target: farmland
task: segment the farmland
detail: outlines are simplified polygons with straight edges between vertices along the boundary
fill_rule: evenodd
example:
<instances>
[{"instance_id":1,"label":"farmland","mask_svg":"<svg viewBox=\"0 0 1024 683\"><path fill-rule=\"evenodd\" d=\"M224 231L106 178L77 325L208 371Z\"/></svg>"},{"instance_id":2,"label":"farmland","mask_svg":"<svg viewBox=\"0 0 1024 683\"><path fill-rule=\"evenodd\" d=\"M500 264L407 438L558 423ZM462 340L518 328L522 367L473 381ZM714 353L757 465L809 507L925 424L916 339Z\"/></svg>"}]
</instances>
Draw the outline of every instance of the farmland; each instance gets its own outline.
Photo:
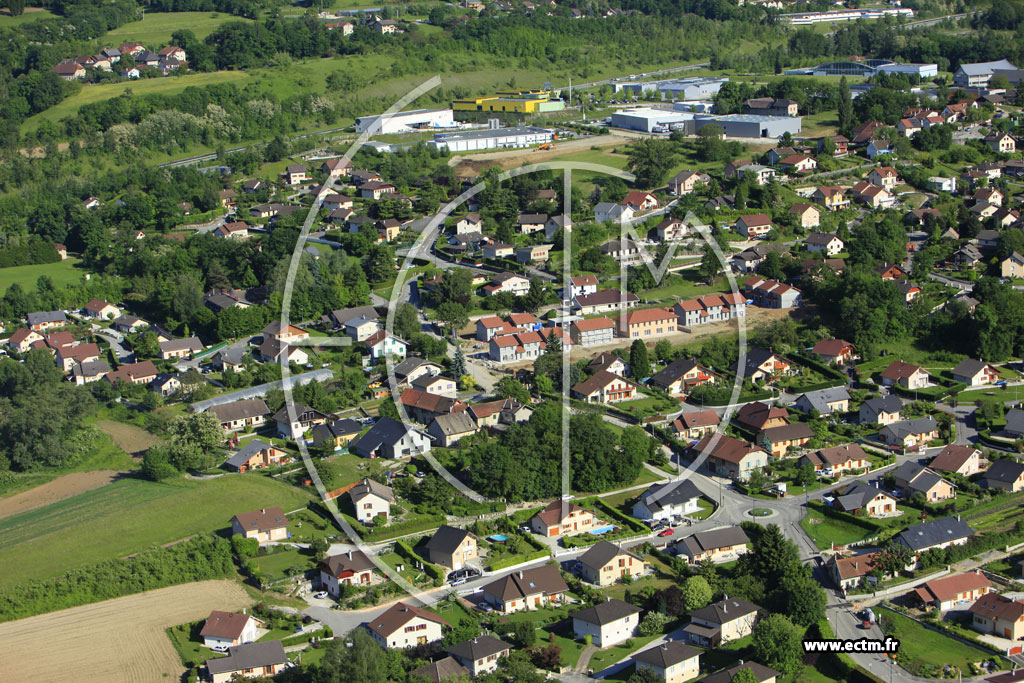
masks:
<instances>
[{"instance_id":1,"label":"farmland","mask_svg":"<svg viewBox=\"0 0 1024 683\"><path fill-rule=\"evenodd\" d=\"M170 42L172 32L179 30L191 30L200 41L205 38L224 22L231 21L251 22L245 18L217 12L190 12L156 13L146 13L142 20L128 23L110 31L103 40L113 45L128 41L136 41L153 50Z\"/></svg>"},{"instance_id":2,"label":"farmland","mask_svg":"<svg viewBox=\"0 0 1024 683\"><path fill-rule=\"evenodd\" d=\"M57 576L71 569L113 557L123 557L155 544L166 544L199 532L226 529L233 514L279 504L285 512L305 506L310 499L307 494L291 486L257 475L228 475L207 481L178 480L170 483L156 483L135 478L126 478L47 506L8 517L0 521L0 563L7 568L0 580L0 585L11 585L26 580Z\"/></svg>"},{"instance_id":3,"label":"farmland","mask_svg":"<svg viewBox=\"0 0 1024 683\"><path fill-rule=\"evenodd\" d=\"M56 287L79 283L84 272L77 267L80 259L70 258L66 260L47 264L29 265L0 268L0 291L6 291L9 286L16 283L28 292L35 289L38 278L43 275L50 277Z\"/></svg>"},{"instance_id":4,"label":"farmland","mask_svg":"<svg viewBox=\"0 0 1024 683\"><path fill-rule=\"evenodd\" d=\"M205 618L212 609L233 610L249 605L252 600L238 584L223 580L180 585L6 623L0 626L0 638L5 644L4 676L12 680L30 680L84 683L118 681L145 683L156 680L176 680L182 672L181 663L164 630L169 626ZM60 648L53 647L54 634L60 632Z\"/></svg>"}]
</instances>

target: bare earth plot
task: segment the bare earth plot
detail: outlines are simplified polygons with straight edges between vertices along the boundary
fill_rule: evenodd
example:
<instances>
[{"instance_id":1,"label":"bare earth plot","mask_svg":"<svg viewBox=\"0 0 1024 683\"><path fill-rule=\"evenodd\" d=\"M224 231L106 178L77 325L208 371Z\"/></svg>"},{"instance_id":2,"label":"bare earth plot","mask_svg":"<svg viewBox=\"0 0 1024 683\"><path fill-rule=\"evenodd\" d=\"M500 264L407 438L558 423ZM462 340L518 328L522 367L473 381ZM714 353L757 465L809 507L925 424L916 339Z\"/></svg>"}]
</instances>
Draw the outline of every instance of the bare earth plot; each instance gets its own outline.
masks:
<instances>
[{"instance_id":1,"label":"bare earth plot","mask_svg":"<svg viewBox=\"0 0 1024 683\"><path fill-rule=\"evenodd\" d=\"M57 502L78 494L106 485L126 473L113 470L97 470L93 471L70 473L59 477L49 482L9 497L0 499L0 519Z\"/></svg>"},{"instance_id":2,"label":"bare earth plot","mask_svg":"<svg viewBox=\"0 0 1024 683\"><path fill-rule=\"evenodd\" d=\"M226 579L185 584L0 624L0 642L4 643L3 679L7 680L42 681L54 683L149 683L162 680L177 681L184 669L164 630L167 627L205 618L212 609L237 610L253 602L239 585Z\"/></svg>"},{"instance_id":3,"label":"bare earth plot","mask_svg":"<svg viewBox=\"0 0 1024 683\"><path fill-rule=\"evenodd\" d=\"M551 150L523 149L486 152L464 156L453 156L448 163L455 168L457 175L471 177L479 175L488 168L495 165L504 170L519 167L526 164L551 161L567 154L588 150L592 147L605 147L628 142L623 135L610 134L556 142Z\"/></svg>"},{"instance_id":4,"label":"bare earth plot","mask_svg":"<svg viewBox=\"0 0 1024 683\"><path fill-rule=\"evenodd\" d=\"M96 427L111 437L117 446L126 452L134 456L140 455L149 448L161 442L160 438L141 428L133 425L109 420L97 420L95 423Z\"/></svg>"}]
</instances>

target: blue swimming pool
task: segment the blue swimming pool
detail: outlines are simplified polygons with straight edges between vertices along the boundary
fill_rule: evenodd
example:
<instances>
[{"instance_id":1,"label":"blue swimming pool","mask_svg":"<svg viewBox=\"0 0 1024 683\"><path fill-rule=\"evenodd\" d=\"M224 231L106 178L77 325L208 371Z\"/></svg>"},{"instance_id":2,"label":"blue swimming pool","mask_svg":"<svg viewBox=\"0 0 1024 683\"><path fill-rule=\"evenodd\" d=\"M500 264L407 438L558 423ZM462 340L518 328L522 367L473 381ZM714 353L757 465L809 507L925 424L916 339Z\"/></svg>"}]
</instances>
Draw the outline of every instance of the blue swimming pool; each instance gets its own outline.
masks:
<instances>
[{"instance_id":1,"label":"blue swimming pool","mask_svg":"<svg viewBox=\"0 0 1024 683\"><path fill-rule=\"evenodd\" d=\"M608 532L614 530L614 526L608 525L610 526L605 526L592 529L590 532L593 535L601 535Z\"/></svg>"},{"instance_id":2,"label":"blue swimming pool","mask_svg":"<svg viewBox=\"0 0 1024 683\"><path fill-rule=\"evenodd\" d=\"M487 540L498 542L504 542L508 540L508 538L506 535L496 534L488 537L487 536Z\"/></svg>"}]
</instances>

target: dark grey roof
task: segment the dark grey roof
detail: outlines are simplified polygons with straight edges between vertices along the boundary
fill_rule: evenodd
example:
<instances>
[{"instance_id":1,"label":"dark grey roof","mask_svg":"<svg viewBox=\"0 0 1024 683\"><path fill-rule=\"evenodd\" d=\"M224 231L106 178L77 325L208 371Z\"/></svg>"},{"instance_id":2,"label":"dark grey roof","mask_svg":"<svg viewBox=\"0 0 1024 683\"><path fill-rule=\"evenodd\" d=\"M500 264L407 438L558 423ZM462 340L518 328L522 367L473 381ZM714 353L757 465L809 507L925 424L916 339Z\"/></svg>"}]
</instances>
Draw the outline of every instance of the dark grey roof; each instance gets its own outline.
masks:
<instances>
[{"instance_id":1,"label":"dark grey roof","mask_svg":"<svg viewBox=\"0 0 1024 683\"><path fill-rule=\"evenodd\" d=\"M895 422L884 426L880 431L890 435L902 442L907 436L914 435L923 434L937 429L937 424L933 416L929 416Z\"/></svg>"},{"instance_id":2,"label":"dark grey roof","mask_svg":"<svg viewBox=\"0 0 1024 683\"><path fill-rule=\"evenodd\" d=\"M669 641L631 656L634 661L649 664L659 668L664 669L699 656L703 651L677 641Z\"/></svg>"},{"instance_id":3,"label":"dark grey roof","mask_svg":"<svg viewBox=\"0 0 1024 683\"><path fill-rule=\"evenodd\" d=\"M689 613L691 618L698 618L713 624L723 625L743 616L760 611L761 608L740 598L727 598Z\"/></svg>"},{"instance_id":4,"label":"dark grey roof","mask_svg":"<svg viewBox=\"0 0 1024 683\"><path fill-rule=\"evenodd\" d=\"M984 480L989 480L1006 483L1013 483L1024 474L1024 463L1013 460L1001 459L994 459L989 467L983 475Z\"/></svg>"},{"instance_id":5,"label":"dark grey roof","mask_svg":"<svg viewBox=\"0 0 1024 683\"><path fill-rule=\"evenodd\" d=\"M310 407L303 404L295 403L293 407L295 416L297 419L305 421L304 418L309 418L316 419L329 417L327 415ZM291 420L287 403L278 412L274 414L273 419L276 421L290 422Z\"/></svg>"},{"instance_id":6,"label":"dark grey roof","mask_svg":"<svg viewBox=\"0 0 1024 683\"><path fill-rule=\"evenodd\" d=\"M676 381L699 364L693 359L683 358L678 358L661 370L653 375L650 381L660 386L667 386Z\"/></svg>"},{"instance_id":7,"label":"dark grey roof","mask_svg":"<svg viewBox=\"0 0 1024 683\"><path fill-rule=\"evenodd\" d=\"M258 453L266 449L272 448L272 446L258 439L252 439L245 446L233 454L226 462L226 464L236 467L243 465L252 457Z\"/></svg>"},{"instance_id":8,"label":"dark grey roof","mask_svg":"<svg viewBox=\"0 0 1024 683\"><path fill-rule=\"evenodd\" d=\"M478 429L475 422L466 411L435 416L434 421L445 436L450 436L464 434L467 432L474 432Z\"/></svg>"},{"instance_id":9,"label":"dark grey roof","mask_svg":"<svg viewBox=\"0 0 1024 683\"><path fill-rule=\"evenodd\" d=\"M331 312L330 316L333 320L335 324L341 326L354 319L359 318L377 319L379 316L376 310L373 306L362 306L345 309L335 310Z\"/></svg>"},{"instance_id":10,"label":"dark grey roof","mask_svg":"<svg viewBox=\"0 0 1024 683\"><path fill-rule=\"evenodd\" d=\"M216 406L212 406L209 410L211 413L215 414L220 422L226 422L260 416L265 416L270 412L264 400L260 398L246 399Z\"/></svg>"},{"instance_id":11,"label":"dark grey roof","mask_svg":"<svg viewBox=\"0 0 1024 683\"><path fill-rule=\"evenodd\" d=\"M897 535L896 539L914 551L922 550L948 542L968 538L974 534L974 530L956 517L947 517L928 521L912 526Z\"/></svg>"},{"instance_id":12,"label":"dark grey roof","mask_svg":"<svg viewBox=\"0 0 1024 683\"><path fill-rule=\"evenodd\" d=\"M353 502L357 502L368 495L375 495L386 500L391 501L395 501L395 496L391 488L374 480L365 477L362 481L349 490L349 494Z\"/></svg>"},{"instance_id":13,"label":"dark grey roof","mask_svg":"<svg viewBox=\"0 0 1024 683\"><path fill-rule=\"evenodd\" d=\"M844 387L828 388L804 393L800 396L809 404L811 408L822 414L826 414L830 413L829 403L832 403L850 399L850 396L845 386Z\"/></svg>"},{"instance_id":14,"label":"dark grey roof","mask_svg":"<svg viewBox=\"0 0 1024 683\"><path fill-rule=\"evenodd\" d=\"M600 541L584 553L579 559L580 563L587 566L600 569L617 556L624 553L632 556L639 560L639 557L615 544L608 541Z\"/></svg>"},{"instance_id":15,"label":"dark grey roof","mask_svg":"<svg viewBox=\"0 0 1024 683\"><path fill-rule=\"evenodd\" d=\"M215 353L214 357L220 359L221 361L230 365L237 365L241 363L247 349L240 347L234 347L232 348L225 348Z\"/></svg>"},{"instance_id":16,"label":"dark grey roof","mask_svg":"<svg viewBox=\"0 0 1024 683\"><path fill-rule=\"evenodd\" d=\"M412 372L422 364L431 362L417 356L409 356L394 366L394 371L395 377L399 380L403 380Z\"/></svg>"},{"instance_id":17,"label":"dark grey roof","mask_svg":"<svg viewBox=\"0 0 1024 683\"><path fill-rule=\"evenodd\" d=\"M471 675L470 671L452 657L449 656L414 670L413 673L436 683L448 682L453 680L470 679Z\"/></svg>"},{"instance_id":18,"label":"dark grey roof","mask_svg":"<svg viewBox=\"0 0 1024 683\"><path fill-rule=\"evenodd\" d=\"M913 461L907 461L898 467L893 473L894 478L898 480L910 481L921 472L927 468L925 466Z\"/></svg>"},{"instance_id":19,"label":"dark grey roof","mask_svg":"<svg viewBox=\"0 0 1024 683\"><path fill-rule=\"evenodd\" d=\"M902 409L902 403L898 397L892 394L867 400L861 406L867 408L876 415L882 413L899 413Z\"/></svg>"},{"instance_id":20,"label":"dark grey roof","mask_svg":"<svg viewBox=\"0 0 1024 683\"><path fill-rule=\"evenodd\" d=\"M630 615L639 613L642 609L618 599L610 599L591 607L570 614L573 618L591 624L599 625L599 626L615 622Z\"/></svg>"},{"instance_id":21,"label":"dark grey roof","mask_svg":"<svg viewBox=\"0 0 1024 683\"><path fill-rule=\"evenodd\" d=\"M96 360L94 361L87 361L77 364L72 370L73 376L80 376L87 377L105 374L111 371L109 363L104 360Z\"/></svg>"},{"instance_id":22,"label":"dark grey roof","mask_svg":"<svg viewBox=\"0 0 1024 683\"><path fill-rule=\"evenodd\" d=\"M753 673L759 683L776 678L780 675L777 671L756 662L747 662L719 671L700 680L698 683L730 683L738 672L742 669L746 669Z\"/></svg>"},{"instance_id":23,"label":"dark grey roof","mask_svg":"<svg viewBox=\"0 0 1024 683\"><path fill-rule=\"evenodd\" d=\"M1005 414L1006 431L1018 434L1024 434L1024 410L1016 409L1011 409Z\"/></svg>"},{"instance_id":24,"label":"dark grey roof","mask_svg":"<svg viewBox=\"0 0 1024 683\"><path fill-rule=\"evenodd\" d=\"M315 426L313 432L314 437L333 439L342 436L353 434L358 434L363 429L358 423L351 419L345 418Z\"/></svg>"},{"instance_id":25,"label":"dark grey roof","mask_svg":"<svg viewBox=\"0 0 1024 683\"><path fill-rule=\"evenodd\" d=\"M277 640L251 643L235 646L229 648L227 657L210 659L206 663L206 668L211 675L239 671L245 669L253 669L271 665L283 664L288 661L281 642Z\"/></svg>"},{"instance_id":26,"label":"dark grey roof","mask_svg":"<svg viewBox=\"0 0 1024 683\"><path fill-rule=\"evenodd\" d=\"M470 533L464 529L459 528L446 525L441 525L425 545L428 550L446 553L453 553L458 547Z\"/></svg>"},{"instance_id":27,"label":"dark grey roof","mask_svg":"<svg viewBox=\"0 0 1024 683\"><path fill-rule=\"evenodd\" d=\"M67 320L63 311L51 311L47 312L35 312L26 314L28 325L35 325L45 323L49 323L66 322Z\"/></svg>"},{"instance_id":28,"label":"dark grey roof","mask_svg":"<svg viewBox=\"0 0 1024 683\"><path fill-rule=\"evenodd\" d=\"M669 505L680 504L701 496L701 492L691 480L687 479L661 483L657 483L652 485L639 497L651 512L655 512Z\"/></svg>"},{"instance_id":29,"label":"dark grey roof","mask_svg":"<svg viewBox=\"0 0 1024 683\"><path fill-rule=\"evenodd\" d=\"M448 653L460 659L473 662L511 649L511 645L490 635L483 635L454 645L446 649Z\"/></svg>"},{"instance_id":30,"label":"dark grey roof","mask_svg":"<svg viewBox=\"0 0 1024 683\"><path fill-rule=\"evenodd\" d=\"M679 541L677 545L680 551L692 557L707 551L719 548L730 547L748 544L750 540L740 526L732 526L708 531L697 532Z\"/></svg>"},{"instance_id":31,"label":"dark grey roof","mask_svg":"<svg viewBox=\"0 0 1024 683\"><path fill-rule=\"evenodd\" d=\"M367 452L374 452L383 445L392 446L401 440L406 434L408 430L405 425L389 417L383 417L378 420L369 431L351 442L349 446L350 450L361 449Z\"/></svg>"},{"instance_id":32,"label":"dark grey roof","mask_svg":"<svg viewBox=\"0 0 1024 683\"><path fill-rule=\"evenodd\" d=\"M858 510L864 507L878 495L881 494L889 495L877 487L858 481L847 487L836 499L843 510L850 511Z\"/></svg>"}]
</instances>

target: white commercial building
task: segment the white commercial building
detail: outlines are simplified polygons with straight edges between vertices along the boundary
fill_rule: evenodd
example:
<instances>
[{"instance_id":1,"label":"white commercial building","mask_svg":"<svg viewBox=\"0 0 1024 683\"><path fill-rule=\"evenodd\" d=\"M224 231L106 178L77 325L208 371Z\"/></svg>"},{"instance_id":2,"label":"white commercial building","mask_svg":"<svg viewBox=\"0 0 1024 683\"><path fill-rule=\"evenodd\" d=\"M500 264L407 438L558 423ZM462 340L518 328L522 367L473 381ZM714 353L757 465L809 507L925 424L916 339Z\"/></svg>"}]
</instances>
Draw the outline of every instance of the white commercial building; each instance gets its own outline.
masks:
<instances>
[{"instance_id":1,"label":"white commercial building","mask_svg":"<svg viewBox=\"0 0 1024 683\"><path fill-rule=\"evenodd\" d=\"M779 20L796 25L807 25L826 22L853 21L860 19L879 19L891 16L913 18L914 9L899 7L897 8L872 8L786 14L779 15Z\"/></svg>"},{"instance_id":2,"label":"white commercial building","mask_svg":"<svg viewBox=\"0 0 1024 683\"><path fill-rule=\"evenodd\" d=\"M383 115L376 115L359 117L355 118L355 133L363 133L372 128L376 122L380 119L380 129L372 132L376 134L385 134L404 133L426 128L452 128L456 126L451 109L420 109L408 111L399 112L389 116Z\"/></svg>"},{"instance_id":3,"label":"white commercial building","mask_svg":"<svg viewBox=\"0 0 1024 683\"><path fill-rule=\"evenodd\" d=\"M644 107L639 107L614 112L610 118L609 125L613 127L646 132L666 132L675 127L683 127L694 118L694 113Z\"/></svg>"},{"instance_id":4,"label":"white commercial building","mask_svg":"<svg viewBox=\"0 0 1024 683\"><path fill-rule=\"evenodd\" d=\"M619 82L615 83L615 92L626 91L634 95L658 91L663 99L674 100L710 100L716 95L724 83L729 81L729 78L709 77L694 77L668 80Z\"/></svg>"},{"instance_id":5,"label":"white commercial building","mask_svg":"<svg viewBox=\"0 0 1024 683\"><path fill-rule=\"evenodd\" d=\"M511 128L494 128L490 129L455 133L436 134L427 144L441 150L446 149L450 152L462 152L480 150L507 148L521 148L539 144L550 143L553 139L553 131L537 127L515 127Z\"/></svg>"}]
</instances>

